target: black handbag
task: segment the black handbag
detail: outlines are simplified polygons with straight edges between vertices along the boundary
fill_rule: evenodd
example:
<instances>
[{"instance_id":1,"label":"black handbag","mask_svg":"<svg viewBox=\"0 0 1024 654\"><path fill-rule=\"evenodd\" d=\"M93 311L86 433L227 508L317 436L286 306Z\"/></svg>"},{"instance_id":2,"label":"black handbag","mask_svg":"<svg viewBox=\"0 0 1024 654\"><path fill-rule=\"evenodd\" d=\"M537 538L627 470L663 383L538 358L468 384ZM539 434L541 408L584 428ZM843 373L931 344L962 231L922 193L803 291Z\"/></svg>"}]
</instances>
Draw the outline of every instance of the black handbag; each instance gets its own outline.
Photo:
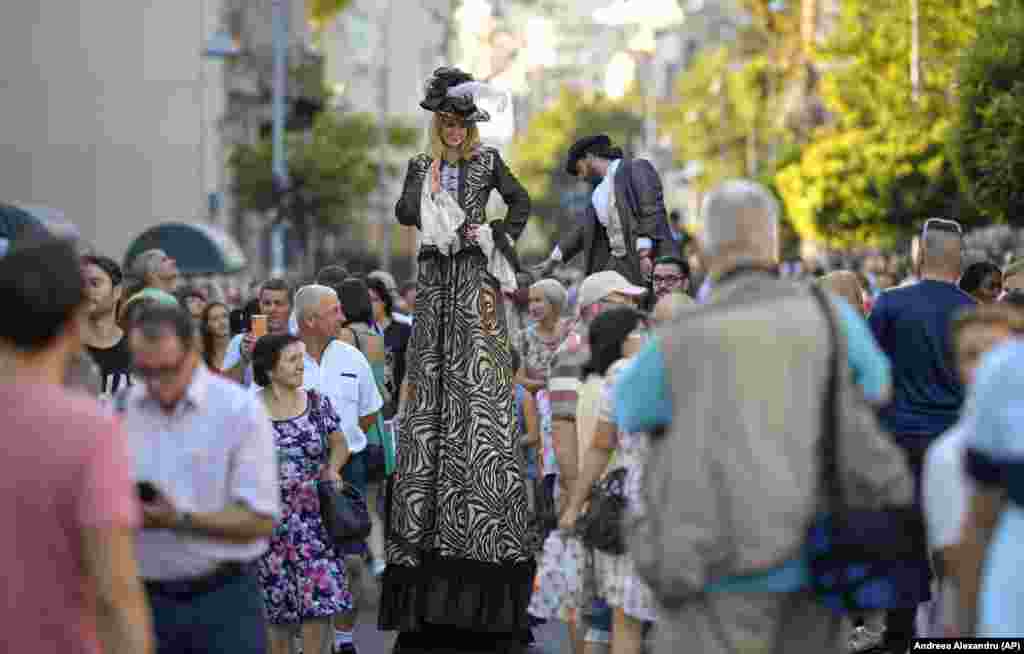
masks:
<instances>
[{"instance_id":1,"label":"black handbag","mask_svg":"<svg viewBox=\"0 0 1024 654\"><path fill-rule=\"evenodd\" d=\"M914 506L897 506L878 509L860 509L847 506L841 484L839 468L838 413L840 334L831 304L820 289L812 285L812 293L825 313L832 342L829 379L824 403L821 448L821 486L828 501L829 510L816 515L809 528L805 547L813 590L823 605L838 611L847 611L891 608L899 593L892 573L927 556L925 525L920 511Z\"/></svg>"},{"instance_id":2,"label":"black handbag","mask_svg":"<svg viewBox=\"0 0 1024 654\"><path fill-rule=\"evenodd\" d=\"M370 534L372 525L366 501L358 490L350 484L318 481L318 492L321 516L333 544L338 548L349 544L364 541Z\"/></svg>"},{"instance_id":3,"label":"black handbag","mask_svg":"<svg viewBox=\"0 0 1024 654\"><path fill-rule=\"evenodd\" d=\"M613 470L593 485L585 511L577 519L575 533L586 547L614 555L622 555L626 550L622 526L628 504L625 494L626 469L621 467Z\"/></svg>"},{"instance_id":4,"label":"black handbag","mask_svg":"<svg viewBox=\"0 0 1024 654\"><path fill-rule=\"evenodd\" d=\"M372 524L366 500L352 484L323 481L319 480L317 486L321 517L334 546L341 547L356 542L362 542L370 535ZM309 391L310 417L320 434L325 450L329 454L329 446L320 408L320 397L315 391Z\"/></svg>"}]
</instances>

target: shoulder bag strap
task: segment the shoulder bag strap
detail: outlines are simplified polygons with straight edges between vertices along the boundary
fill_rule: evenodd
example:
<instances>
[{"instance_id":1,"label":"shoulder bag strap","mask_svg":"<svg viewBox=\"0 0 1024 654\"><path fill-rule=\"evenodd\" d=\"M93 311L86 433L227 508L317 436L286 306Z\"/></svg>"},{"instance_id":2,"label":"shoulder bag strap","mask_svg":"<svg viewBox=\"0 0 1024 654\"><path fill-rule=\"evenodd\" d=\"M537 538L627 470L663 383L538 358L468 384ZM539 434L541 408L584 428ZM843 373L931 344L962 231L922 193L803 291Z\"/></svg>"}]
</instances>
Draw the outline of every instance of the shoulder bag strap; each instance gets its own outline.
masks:
<instances>
[{"instance_id":1,"label":"shoulder bag strap","mask_svg":"<svg viewBox=\"0 0 1024 654\"><path fill-rule=\"evenodd\" d=\"M352 332L355 343L355 347L362 353L365 355L360 339L358 330L350 326L349 329Z\"/></svg>"},{"instance_id":2,"label":"shoulder bag strap","mask_svg":"<svg viewBox=\"0 0 1024 654\"><path fill-rule=\"evenodd\" d=\"M317 430L325 452L329 455L330 445L328 441L321 408L321 398L318 392L310 388L308 392L309 412L310 418L314 426Z\"/></svg>"},{"instance_id":3,"label":"shoulder bag strap","mask_svg":"<svg viewBox=\"0 0 1024 654\"><path fill-rule=\"evenodd\" d=\"M810 284L811 293L822 311L828 325L830 354L829 359L829 372L822 412L822 431L820 443L821 459L821 488L826 495L831 512L840 510L844 504L838 463L839 453L838 436L839 432L838 401L840 361L838 357L840 349L839 345L841 336L833 308L824 291L815 284Z\"/></svg>"}]
</instances>

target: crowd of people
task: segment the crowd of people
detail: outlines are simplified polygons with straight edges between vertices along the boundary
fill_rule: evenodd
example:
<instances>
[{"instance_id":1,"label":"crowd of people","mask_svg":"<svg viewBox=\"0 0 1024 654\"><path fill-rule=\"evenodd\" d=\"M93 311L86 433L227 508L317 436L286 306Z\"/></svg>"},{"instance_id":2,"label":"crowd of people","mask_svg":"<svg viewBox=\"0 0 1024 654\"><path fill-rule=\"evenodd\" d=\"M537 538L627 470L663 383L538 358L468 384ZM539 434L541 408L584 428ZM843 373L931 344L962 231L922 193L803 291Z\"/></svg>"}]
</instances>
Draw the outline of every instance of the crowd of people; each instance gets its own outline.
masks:
<instances>
[{"instance_id":1,"label":"crowd of people","mask_svg":"<svg viewBox=\"0 0 1024 654\"><path fill-rule=\"evenodd\" d=\"M698 251L686 249L668 217L658 174L648 161L630 159L605 136L584 137L567 152L567 172L593 184L592 201L578 227L532 271L520 266L513 247L530 213L529 197L496 150L480 143L477 123L489 117L473 100L481 85L458 69L442 68L429 79L422 107L433 113L429 150L412 159L395 215L422 234L415 279L401 287L383 270L363 274L333 262L297 288L284 279L262 279L248 297L216 298L202 285L184 283L173 258L159 249L140 253L127 266L58 238L17 242L0 260L0 296L13 312L0 330L0 400L10 437L1 461L7 486L0 512L15 529L0 547L11 627L0 638L4 651L355 654L354 630L366 581L380 583L378 627L398 634L394 652L525 652L542 621L565 621L573 654L675 652L682 645L699 652L907 652L915 636L1020 636L1024 626L1016 575L1021 512L1014 482L1023 446L1016 442L1024 376L1024 262L964 264L963 229L952 219L925 222L908 272L876 255L851 268L810 275L778 263L779 208L772 194L754 181L729 180L707 194ZM340 541L325 512L325 494L343 487L370 516L370 536ZM871 523L841 555L831 552L844 534L829 515ZM495 190L510 208L504 220L488 222L484 206ZM583 274L568 274L578 254Z\"/></svg>"}]
</instances>

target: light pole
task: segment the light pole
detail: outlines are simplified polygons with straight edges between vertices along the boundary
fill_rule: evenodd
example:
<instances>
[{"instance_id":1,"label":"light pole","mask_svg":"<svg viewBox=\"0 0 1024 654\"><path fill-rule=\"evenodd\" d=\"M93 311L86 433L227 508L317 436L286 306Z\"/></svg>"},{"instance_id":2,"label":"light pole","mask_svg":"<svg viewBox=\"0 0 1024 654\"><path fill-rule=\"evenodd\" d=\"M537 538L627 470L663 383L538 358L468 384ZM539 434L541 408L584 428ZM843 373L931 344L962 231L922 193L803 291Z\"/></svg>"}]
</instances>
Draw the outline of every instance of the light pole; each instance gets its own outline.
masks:
<instances>
[{"instance_id":1,"label":"light pole","mask_svg":"<svg viewBox=\"0 0 1024 654\"><path fill-rule=\"evenodd\" d=\"M272 11L273 68L272 73L272 170L274 189L278 198L284 198L289 185L286 155L284 147L284 130L288 37L288 20L286 0L272 0ZM281 225L283 203L279 202L277 210L277 221L271 232L270 269L276 273L284 270L285 247L282 247L284 235Z\"/></svg>"},{"instance_id":2,"label":"light pole","mask_svg":"<svg viewBox=\"0 0 1024 654\"><path fill-rule=\"evenodd\" d=\"M288 178L286 155L284 148L284 129L288 36L288 21L286 0L273 0L272 6L273 54L272 95L272 167L275 183L279 185L278 190L282 191L287 188Z\"/></svg>"},{"instance_id":3,"label":"light pole","mask_svg":"<svg viewBox=\"0 0 1024 654\"><path fill-rule=\"evenodd\" d=\"M378 76L378 101L379 105L378 124L380 142L378 147L377 182L379 212L377 217L382 239L381 248L381 269L390 273L392 254L392 232L387 199L385 155L385 147L387 143L387 124L389 100L390 64L390 33L393 8L393 0L388 0L383 7L383 20L379 20L380 28L380 37L379 41L380 57Z\"/></svg>"},{"instance_id":4,"label":"light pole","mask_svg":"<svg viewBox=\"0 0 1024 654\"><path fill-rule=\"evenodd\" d=\"M288 22L288 0L272 0L272 46L273 58L272 83L272 176L275 193L280 197L288 190L289 182L286 154L284 146L284 131L287 72L287 53L289 41ZM227 32L222 29L210 38L203 53L206 58L218 59L238 57L243 54L238 42ZM270 263L271 270L279 271L284 269L284 248L275 246L274 239L284 238L280 229L276 228L271 232ZM280 218L281 207L279 205L278 212Z\"/></svg>"}]
</instances>

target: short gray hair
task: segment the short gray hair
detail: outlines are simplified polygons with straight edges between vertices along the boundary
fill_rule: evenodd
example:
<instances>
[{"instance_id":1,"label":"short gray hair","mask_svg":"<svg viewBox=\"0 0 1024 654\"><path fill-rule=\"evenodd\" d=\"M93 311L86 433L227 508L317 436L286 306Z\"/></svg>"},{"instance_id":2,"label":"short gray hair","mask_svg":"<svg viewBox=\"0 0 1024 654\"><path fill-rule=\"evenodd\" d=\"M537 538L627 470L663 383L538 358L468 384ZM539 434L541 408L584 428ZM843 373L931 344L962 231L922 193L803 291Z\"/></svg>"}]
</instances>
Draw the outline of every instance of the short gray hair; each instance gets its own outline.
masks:
<instances>
[{"instance_id":1,"label":"short gray hair","mask_svg":"<svg viewBox=\"0 0 1024 654\"><path fill-rule=\"evenodd\" d=\"M780 209L777 200L771 192L759 183L743 179L726 180L715 188L705 199L702 206L703 236L702 246L706 254L714 256L730 246L759 250L763 248L777 246ZM764 242L770 235L772 243Z\"/></svg>"},{"instance_id":2,"label":"short gray hair","mask_svg":"<svg viewBox=\"0 0 1024 654\"><path fill-rule=\"evenodd\" d=\"M156 271L159 260L167 255L162 249L154 248L139 253L132 262L130 268L127 272L127 275L140 281L145 281L148 276Z\"/></svg>"},{"instance_id":3,"label":"short gray hair","mask_svg":"<svg viewBox=\"0 0 1024 654\"><path fill-rule=\"evenodd\" d=\"M530 286L530 290L536 289L540 291L544 297L555 309L557 313L561 313L564 309L568 298L568 294L565 288L559 281L552 278L546 278L536 282Z\"/></svg>"},{"instance_id":4,"label":"short gray hair","mask_svg":"<svg viewBox=\"0 0 1024 654\"><path fill-rule=\"evenodd\" d=\"M324 297L331 296L337 298L337 294L335 290L327 286L316 284L312 284L301 287L296 294L294 301L296 317L300 324L310 313L318 308L321 301Z\"/></svg>"}]
</instances>

